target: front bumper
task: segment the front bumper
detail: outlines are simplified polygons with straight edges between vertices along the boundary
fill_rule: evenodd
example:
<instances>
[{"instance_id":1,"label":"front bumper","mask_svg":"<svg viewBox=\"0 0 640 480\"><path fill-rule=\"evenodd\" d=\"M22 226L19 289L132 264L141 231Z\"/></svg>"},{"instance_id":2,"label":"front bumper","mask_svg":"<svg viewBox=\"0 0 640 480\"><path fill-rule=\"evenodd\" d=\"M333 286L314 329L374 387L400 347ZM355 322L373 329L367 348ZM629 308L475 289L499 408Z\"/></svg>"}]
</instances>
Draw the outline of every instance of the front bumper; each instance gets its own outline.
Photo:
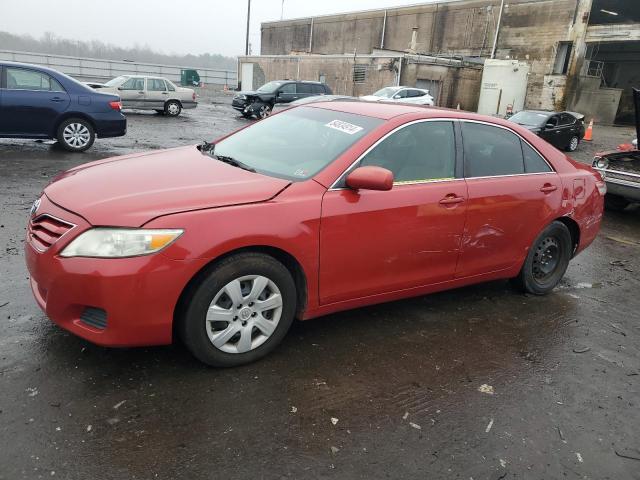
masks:
<instances>
[{"instance_id":1,"label":"front bumper","mask_svg":"<svg viewBox=\"0 0 640 480\"><path fill-rule=\"evenodd\" d=\"M607 193L620 196L635 202L640 202L640 174L608 169L603 169L595 168L601 175L607 186Z\"/></svg>"},{"instance_id":2,"label":"front bumper","mask_svg":"<svg viewBox=\"0 0 640 480\"><path fill-rule=\"evenodd\" d=\"M116 347L170 344L172 340L172 329L176 305L184 287L201 266L192 261L179 261L170 259L160 253L146 256L117 259L77 258L65 258L58 256L62 249L77 235L91 227L86 221L55 206L44 195L37 215L44 213L55 216L76 225L70 233L65 235L45 251L38 250L29 237L25 243L25 256L32 290L37 303L52 321L61 327L95 344ZM96 327L95 322L87 321L87 312L102 310L107 315L104 328Z\"/></svg>"}]
</instances>

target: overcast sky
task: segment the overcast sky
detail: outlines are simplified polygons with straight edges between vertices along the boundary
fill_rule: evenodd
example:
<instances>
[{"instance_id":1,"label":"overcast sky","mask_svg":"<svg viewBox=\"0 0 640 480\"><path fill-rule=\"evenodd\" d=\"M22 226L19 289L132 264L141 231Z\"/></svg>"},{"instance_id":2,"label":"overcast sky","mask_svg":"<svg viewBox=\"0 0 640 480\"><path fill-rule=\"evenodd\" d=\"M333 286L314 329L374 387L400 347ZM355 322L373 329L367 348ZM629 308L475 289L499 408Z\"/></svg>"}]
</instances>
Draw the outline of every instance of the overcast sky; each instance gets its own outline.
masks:
<instances>
[{"instance_id":1,"label":"overcast sky","mask_svg":"<svg viewBox=\"0 0 640 480\"><path fill-rule=\"evenodd\" d=\"M166 53L219 53L232 56L244 53L247 0L190 0L186 1L152 0L67 0L63 2L47 0L0 0L0 30L37 37L48 31L65 38L84 40L98 40L120 46L147 45L155 50ZM420 0L284 0L284 19L307 16L420 3ZM282 0L252 0L252 16L250 37L253 53L259 53L260 22L280 19Z\"/></svg>"}]
</instances>

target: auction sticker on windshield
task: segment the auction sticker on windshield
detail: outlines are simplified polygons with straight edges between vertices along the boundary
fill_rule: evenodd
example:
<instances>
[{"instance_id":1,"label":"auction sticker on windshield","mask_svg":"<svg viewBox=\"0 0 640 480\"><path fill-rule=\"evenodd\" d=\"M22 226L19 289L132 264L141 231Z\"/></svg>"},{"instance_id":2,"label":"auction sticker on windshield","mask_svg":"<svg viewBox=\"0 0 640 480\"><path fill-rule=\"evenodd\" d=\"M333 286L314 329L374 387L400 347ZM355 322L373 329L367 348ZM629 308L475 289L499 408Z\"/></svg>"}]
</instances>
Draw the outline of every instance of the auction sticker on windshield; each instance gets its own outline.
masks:
<instances>
[{"instance_id":1,"label":"auction sticker on windshield","mask_svg":"<svg viewBox=\"0 0 640 480\"><path fill-rule=\"evenodd\" d=\"M343 132L352 135L362 130L364 128L344 121L338 120L334 120L324 125L326 126Z\"/></svg>"}]
</instances>

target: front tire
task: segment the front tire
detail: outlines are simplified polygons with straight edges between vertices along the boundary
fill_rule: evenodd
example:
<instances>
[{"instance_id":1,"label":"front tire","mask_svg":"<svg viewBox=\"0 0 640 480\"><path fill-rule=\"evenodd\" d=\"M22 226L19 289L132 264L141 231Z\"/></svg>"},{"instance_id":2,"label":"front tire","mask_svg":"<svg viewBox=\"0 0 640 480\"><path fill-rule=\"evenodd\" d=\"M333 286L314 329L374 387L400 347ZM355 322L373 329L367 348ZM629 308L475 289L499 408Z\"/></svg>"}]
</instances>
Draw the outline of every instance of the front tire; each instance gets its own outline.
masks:
<instances>
[{"instance_id":1,"label":"front tire","mask_svg":"<svg viewBox=\"0 0 640 480\"><path fill-rule=\"evenodd\" d=\"M86 120L79 118L70 118L61 123L57 130L56 138L61 146L66 150L72 152L84 152L92 146L95 140L95 132L93 126Z\"/></svg>"},{"instance_id":2,"label":"front tire","mask_svg":"<svg viewBox=\"0 0 640 480\"><path fill-rule=\"evenodd\" d=\"M259 107L259 108L255 114L257 119L264 119L270 116L272 112L272 106L268 104L264 104Z\"/></svg>"},{"instance_id":3,"label":"front tire","mask_svg":"<svg viewBox=\"0 0 640 480\"><path fill-rule=\"evenodd\" d=\"M554 221L544 229L534 242L528 253L527 257L519 274L512 282L520 289L528 294L543 295L549 293L556 287L564 275L571 259L573 242L569 231L566 225L558 221Z\"/></svg>"},{"instance_id":4,"label":"front tire","mask_svg":"<svg viewBox=\"0 0 640 480\"><path fill-rule=\"evenodd\" d=\"M181 112L182 108L181 104L177 101L173 100L169 100L165 105L165 107L164 111L166 115L173 117L177 117Z\"/></svg>"},{"instance_id":5,"label":"front tire","mask_svg":"<svg viewBox=\"0 0 640 480\"><path fill-rule=\"evenodd\" d=\"M566 148L567 151L572 152L576 150L579 144L579 140L578 136L573 135L570 141Z\"/></svg>"},{"instance_id":6,"label":"front tire","mask_svg":"<svg viewBox=\"0 0 640 480\"><path fill-rule=\"evenodd\" d=\"M295 282L286 267L270 256L258 253L241 253L224 259L205 275L186 297L182 315L179 320L180 334L184 343L194 356L207 365L218 367L232 367L256 361L271 352L282 340L291 326L297 307Z\"/></svg>"}]
</instances>

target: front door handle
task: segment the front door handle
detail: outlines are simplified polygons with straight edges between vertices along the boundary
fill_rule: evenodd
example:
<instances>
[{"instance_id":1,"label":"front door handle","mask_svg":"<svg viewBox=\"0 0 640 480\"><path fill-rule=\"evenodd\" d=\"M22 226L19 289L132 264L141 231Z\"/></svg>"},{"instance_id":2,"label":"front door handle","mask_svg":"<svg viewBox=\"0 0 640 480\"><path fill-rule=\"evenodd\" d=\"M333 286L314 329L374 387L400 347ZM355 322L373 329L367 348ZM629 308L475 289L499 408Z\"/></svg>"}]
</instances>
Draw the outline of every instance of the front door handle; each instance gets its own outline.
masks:
<instances>
[{"instance_id":1,"label":"front door handle","mask_svg":"<svg viewBox=\"0 0 640 480\"><path fill-rule=\"evenodd\" d=\"M540 191L544 193L550 193L557 190L558 187L547 183L540 188Z\"/></svg>"},{"instance_id":2,"label":"front door handle","mask_svg":"<svg viewBox=\"0 0 640 480\"><path fill-rule=\"evenodd\" d=\"M458 204L464 202L465 198L457 196L453 194L451 194L446 196L438 202L442 205L451 205Z\"/></svg>"},{"instance_id":3,"label":"front door handle","mask_svg":"<svg viewBox=\"0 0 640 480\"><path fill-rule=\"evenodd\" d=\"M162 94L166 95L169 93L167 92L162 92Z\"/></svg>"},{"instance_id":4,"label":"front door handle","mask_svg":"<svg viewBox=\"0 0 640 480\"><path fill-rule=\"evenodd\" d=\"M137 92L140 94L144 94L146 92L142 91Z\"/></svg>"}]
</instances>

